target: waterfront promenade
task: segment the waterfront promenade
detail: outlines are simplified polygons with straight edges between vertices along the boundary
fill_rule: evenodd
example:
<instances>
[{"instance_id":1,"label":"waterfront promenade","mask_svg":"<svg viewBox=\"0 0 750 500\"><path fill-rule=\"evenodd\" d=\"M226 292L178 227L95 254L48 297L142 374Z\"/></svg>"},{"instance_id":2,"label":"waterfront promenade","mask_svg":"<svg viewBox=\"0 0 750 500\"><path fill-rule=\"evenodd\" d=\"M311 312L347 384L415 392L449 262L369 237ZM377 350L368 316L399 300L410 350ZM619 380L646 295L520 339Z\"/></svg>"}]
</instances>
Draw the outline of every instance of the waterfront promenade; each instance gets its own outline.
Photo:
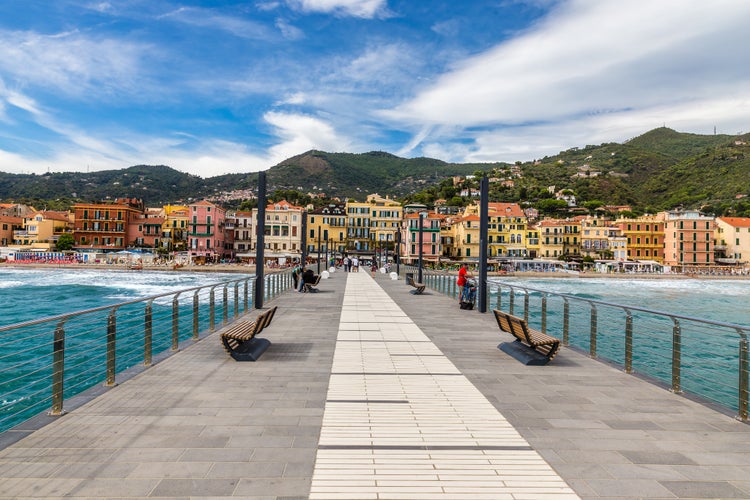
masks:
<instances>
[{"instance_id":1,"label":"waterfront promenade","mask_svg":"<svg viewBox=\"0 0 750 500\"><path fill-rule=\"evenodd\" d=\"M414 297L402 280L392 281L385 275L335 273L313 294L286 293L269 304L279 308L271 326L262 333L273 343L258 362L235 363L224 351L214 333L0 451L0 498L161 499L445 498L458 499L647 499L750 498L750 426L566 348L546 367L523 366L495 346L511 338L499 332L492 315L460 310L452 299L431 291Z\"/></svg>"}]
</instances>

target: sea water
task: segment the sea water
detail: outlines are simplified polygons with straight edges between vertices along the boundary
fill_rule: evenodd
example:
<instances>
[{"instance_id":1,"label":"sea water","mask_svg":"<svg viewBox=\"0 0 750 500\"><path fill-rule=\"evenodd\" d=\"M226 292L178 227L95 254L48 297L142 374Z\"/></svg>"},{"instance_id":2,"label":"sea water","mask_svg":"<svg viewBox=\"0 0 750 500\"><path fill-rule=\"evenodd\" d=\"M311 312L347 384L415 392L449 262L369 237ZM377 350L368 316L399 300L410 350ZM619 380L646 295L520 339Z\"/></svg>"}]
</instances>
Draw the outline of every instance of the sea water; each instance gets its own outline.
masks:
<instances>
[{"instance_id":1,"label":"sea water","mask_svg":"<svg viewBox=\"0 0 750 500\"><path fill-rule=\"evenodd\" d=\"M500 297L501 309L508 311L513 298L515 315L528 315L530 326L541 329L541 317L546 317L546 331L560 338L565 328L564 307L566 300L569 306L568 331L570 346L624 367L628 360L628 315L631 319L632 343L632 368L635 373L651 377L676 390L700 397L735 412L739 410L742 363L742 340L750 335L750 309L747 298L750 292L750 281L725 279L711 280L655 278L650 279L596 278L509 278L490 280L505 283ZM497 307L497 293L490 295L489 307ZM543 297L546 297L546 314L542 315Z\"/></svg>"},{"instance_id":2,"label":"sea water","mask_svg":"<svg viewBox=\"0 0 750 500\"><path fill-rule=\"evenodd\" d=\"M503 282L559 294L654 310L750 327L750 280L711 279L707 280L673 278L628 279L624 278L527 278L505 277L501 279L491 278L492 282Z\"/></svg>"},{"instance_id":3,"label":"sea water","mask_svg":"<svg viewBox=\"0 0 750 500\"><path fill-rule=\"evenodd\" d=\"M239 278L244 275L234 273L145 271L66 269L52 267L48 269L0 268L0 326L4 326L128 301Z\"/></svg>"},{"instance_id":4,"label":"sea water","mask_svg":"<svg viewBox=\"0 0 750 500\"><path fill-rule=\"evenodd\" d=\"M64 269L51 267L42 269L30 268L0 268L0 327L23 324L0 333L0 433L50 407L52 380L52 350L54 333L58 324L64 325L65 372L64 395L66 399L100 383L107 367L108 317L110 309L69 317L63 322L54 321L28 324L33 321L168 294L152 302L152 347L154 356L169 350L172 344L174 321L174 292L203 287L198 294L186 293L179 303L179 315L183 327L178 329L179 343L192 337L192 328L185 324L197 317L199 331L206 331L211 325L211 316L207 314L211 285L245 279L252 275L235 273L101 270L81 269ZM118 307L116 315L116 373L144 363L144 309L147 303L142 301ZM225 305L222 296L223 287L219 287L215 305L215 316L221 318L238 305L230 297ZM200 303L202 312L196 317L193 310L195 298Z\"/></svg>"}]
</instances>

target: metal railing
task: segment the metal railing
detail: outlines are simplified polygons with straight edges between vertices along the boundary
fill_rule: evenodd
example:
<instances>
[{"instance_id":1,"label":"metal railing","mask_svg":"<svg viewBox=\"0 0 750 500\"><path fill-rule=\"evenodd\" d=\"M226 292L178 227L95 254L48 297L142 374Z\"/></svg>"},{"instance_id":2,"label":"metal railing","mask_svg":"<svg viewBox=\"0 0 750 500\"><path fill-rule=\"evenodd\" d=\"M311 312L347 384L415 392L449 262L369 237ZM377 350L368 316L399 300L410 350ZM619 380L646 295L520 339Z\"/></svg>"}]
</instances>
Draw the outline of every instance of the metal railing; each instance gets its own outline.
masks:
<instances>
[{"instance_id":1,"label":"metal railing","mask_svg":"<svg viewBox=\"0 0 750 500\"><path fill-rule=\"evenodd\" d=\"M625 373L641 375L666 386L674 393L690 395L706 404L736 413L737 419L748 422L749 343L750 327L698 318L661 311L550 292L512 283L491 279L488 283L488 309L499 309L523 318L534 328L560 338L563 344L585 352L592 358L604 360L623 367ZM423 282L432 289L457 299L459 291L455 275L439 271L423 270ZM402 267L403 272L417 272L415 268Z\"/></svg>"},{"instance_id":2,"label":"metal railing","mask_svg":"<svg viewBox=\"0 0 750 500\"><path fill-rule=\"evenodd\" d=\"M114 386L123 371L151 366L155 357L179 350L182 343L198 341L202 333L208 333L248 312L253 306L254 275L237 279L178 291L7 326L0 327L0 433L46 410L52 416L64 414L64 401L97 385ZM282 271L264 276L264 298L270 300L292 287L291 271Z\"/></svg>"}]
</instances>

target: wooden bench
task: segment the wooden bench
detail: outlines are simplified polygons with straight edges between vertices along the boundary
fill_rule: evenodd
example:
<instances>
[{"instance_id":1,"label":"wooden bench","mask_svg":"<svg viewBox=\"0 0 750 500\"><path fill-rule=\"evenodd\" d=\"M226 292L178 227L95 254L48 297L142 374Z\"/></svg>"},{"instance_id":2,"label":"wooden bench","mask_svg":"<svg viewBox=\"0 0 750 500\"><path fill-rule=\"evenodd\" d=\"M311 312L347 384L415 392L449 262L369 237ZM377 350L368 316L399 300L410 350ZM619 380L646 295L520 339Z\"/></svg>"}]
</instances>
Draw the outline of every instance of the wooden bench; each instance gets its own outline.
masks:
<instances>
[{"instance_id":1,"label":"wooden bench","mask_svg":"<svg viewBox=\"0 0 750 500\"><path fill-rule=\"evenodd\" d=\"M267 339L258 338L257 335L270 324L276 312L277 305L260 314L253 322L241 320L234 323L220 333L220 337L225 350L237 361L256 361L261 354L267 349L270 343Z\"/></svg>"},{"instance_id":2,"label":"wooden bench","mask_svg":"<svg viewBox=\"0 0 750 500\"><path fill-rule=\"evenodd\" d=\"M426 286L424 283L419 283L414 281L413 277L409 276L406 276L406 281L408 285L412 286L415 290L410 291L416 295L421 294L425 290Z\"/></svg>"},{"instance_id":3,"label":"wooden bench","mask_svg":"<svg viewBox=\"0 0 750 500\"><path fill-rule=\"evenodd\" d=\"M303 287L302 292L306 292L311 293L318 292L317 286L321 280L321 276L317 275L314 282L312 283L304 283Z\"/></svg>"},{"instance_id":4,"label":"wooden bench","mask_svg":"<svg viewBox=\"0 0 750 500\"><path fill-rule=\"evenodd\" d=\"M533 329L529 327L526 321L522 319L495 309L493 312L497 321L500 330L507 332L514 336L517 342L542 355L544 358L535 363L532 358L525 364L545 364L552 360L560 348L560 340L554 337Z\"/></svg>"}]
</instances>

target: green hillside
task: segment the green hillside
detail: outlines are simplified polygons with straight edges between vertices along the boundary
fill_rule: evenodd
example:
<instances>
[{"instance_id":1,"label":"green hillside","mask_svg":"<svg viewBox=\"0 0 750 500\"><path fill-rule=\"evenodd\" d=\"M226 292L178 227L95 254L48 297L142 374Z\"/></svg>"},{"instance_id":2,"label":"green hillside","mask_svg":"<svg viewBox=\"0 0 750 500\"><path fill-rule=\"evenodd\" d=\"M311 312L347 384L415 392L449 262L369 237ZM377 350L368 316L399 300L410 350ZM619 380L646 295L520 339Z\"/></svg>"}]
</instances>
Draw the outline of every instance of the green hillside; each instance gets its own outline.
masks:
<instances>
[{"instance_id":1,"label":"green hillside","mask_svg":"<svg viewBox=\"0 0 750 500\"><path fill-rule=\"evenodd\" d=\"M309 151L281 162L267 171L267 191L286 190L324 194L330 197L363 199L369 193L430 203L439 198L450 199L453 204L467 203L458 197L461 187L476 187L476 180L454 187L450 177L479 173L511 181L493 184L490 194L493 200L522 202L534 205L554 197L555 192L566 190L574 194L580 207L600 204L631 205L636 212L676 208L704 208L719 214L750 215L750 139L750 133L742 136L685 134L666 128L658 128L623 143L608 143L571 148L556 155L512 165L501 163L457 164L429 158L402 158L386 152L371 152L362 154ZM257 189L257 173L233 174L204 178L182 173L167 166L139 165L120 170L85 173L52 173L37 175L0 173L0 200L31 203L39 207L66 208L76 201L95 201L118 197L140 197L149 205L191 201L230 191Z\"/></svg>"}]
</instances>

